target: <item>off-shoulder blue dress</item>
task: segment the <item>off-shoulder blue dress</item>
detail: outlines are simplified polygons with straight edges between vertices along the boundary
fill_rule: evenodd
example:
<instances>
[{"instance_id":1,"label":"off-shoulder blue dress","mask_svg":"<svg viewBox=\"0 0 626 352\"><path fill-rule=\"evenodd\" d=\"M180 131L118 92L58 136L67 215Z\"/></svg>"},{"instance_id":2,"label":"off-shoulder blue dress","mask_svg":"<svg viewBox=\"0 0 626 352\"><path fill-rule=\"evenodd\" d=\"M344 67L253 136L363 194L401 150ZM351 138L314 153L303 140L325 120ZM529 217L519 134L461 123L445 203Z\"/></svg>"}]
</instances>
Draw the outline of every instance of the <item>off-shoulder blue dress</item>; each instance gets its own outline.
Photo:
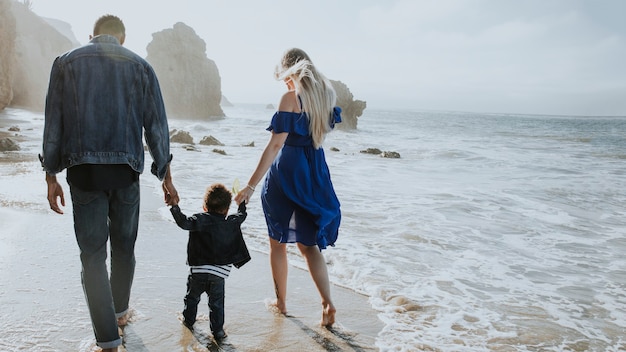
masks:
<instances>
[{"instance_id":1,"label":"off-shoulder blue dress","mask_svg":"<svg viewBox=\"0 0 626 352\"><path fill-rule=\"evenodd\" d=\"M284 145L267 173L261 194L262 204L270 237L282 243L292 243L297 242L309 246L317 245L320 250L333 246L338 236L338 231L341 219L340 203L334 190L323 148L315 149L309 131L309 121L306 113L298 113L278 111L274 114L267 130L276 133L289 132ZM341 109L335 106L331 123L332 127L341 121Z\"/></svg>"}]
</instances>

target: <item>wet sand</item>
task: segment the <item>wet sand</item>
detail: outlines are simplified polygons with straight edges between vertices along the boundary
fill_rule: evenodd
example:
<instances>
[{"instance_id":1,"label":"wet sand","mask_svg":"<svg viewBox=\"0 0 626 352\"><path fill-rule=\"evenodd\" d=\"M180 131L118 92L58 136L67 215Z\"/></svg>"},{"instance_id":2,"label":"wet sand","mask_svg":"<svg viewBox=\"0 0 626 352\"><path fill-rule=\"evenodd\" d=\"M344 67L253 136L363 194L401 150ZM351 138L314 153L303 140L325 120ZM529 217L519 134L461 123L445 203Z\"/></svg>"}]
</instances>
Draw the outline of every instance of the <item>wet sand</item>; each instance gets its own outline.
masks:
<instances>
[{"instance_id":1,"label":"wet sand","mask_svg":"<svg viewBox=\"0 0 626 352\"><path fill-rule=\"evenodd\" d=\"M226 330L229 336L218 346L210 336L206 295L202 299L199 308L199 318L193 334L181 325L180 321L187 271L185 260L186 233L162 218L157 210L161 203L153 189L143 186L140 231L137 247L137 269L131 300L132 321L124 328L125 351L132 351L288 351L373 351L376 336L383 326L365 296L337 286L332 286L335 303L338 309L336 326L330 330L319 326L321 306L317 292L307 271L292 267L289 273L288 316L277 314L266 304L274 297L267 254L252 251L252 260L240 269L234 269L226 283ZM77 248L72 233L71 203L67 202L66 214L59 216L44 209L46 204L36 205L38 209L26 211L14 205L11 210L4 206L0 211L0 221L5 225L0 232L0 268L1 276L0 303L3 307L0 335L5 341L0 343L1 350L96 351L80 283L80 267ZM41 182L42 198L45 202L45 183Z\"/></svg>"},{"instance_id":2,"label":"wet sand","mask_svg":"<svg viewBox=\"0 0 626 352\"><path fill-rule=\"evenodd\" d=\"M368 302L368 298L353 291L333 285L332 292L338 310L336 326L330 330L320 326L321 310L320 298L307 271L294 267L290 267L288 287L288 316L277 314L268 304L274 296L268 256L264 253L251 251L252 260L240 269L233 269L226 283L226 319L225 328L229 337L218 346L212 339L209 328L207 301L204 295L199 306L199 318L193 333L181 325L179 320L186 279L187 269L184 265L186 234L172 223L157 219L156 208L162 203L154 189L143 188L141 230L144 239L159 228L162 235L167 236L178 243L176 257L180 258L176 270L179 274L177 287L170 287L171 283L164 279L154 288L155 281L149 278L161 279L157 273L144 273L139 268L133 295L141 295L145 300L150 293L157 299L162 295L171 301L169 317L158 310L150 311L142 307L137 319L125 328L125 346L128 351L167 350L161 348L174 342L173 350L186 350L201 351L205 348L211 351L371 351L377 350L374 345L376 336L382 328L382 323ZM154 336L155 329L163 330L163 341L147 341L143 336ZM151 266L150 262L137 265L144 268ZM261 214L249 214L249 216L261 216ZM149 286L142 288L145 283Z\"/></svg>"},{"instance_id":3,"label":"wet sand","mask_svg":"<svg viewBox=\"0 0 626 352\"><path fill-rule=\"evenodd\" d=\"M289 316L277 315L268 305L274 296L268 258L265 253L251 251L253 260L240 269L234 269L226 283L226 331L229 335L219 346L210 336L206 295L199 305L199 317L194 334L180 324L187 273L185 262L187 233L160 215L167 211L158 193L158 185L153 176L143 173L142 178L142 199L139 235L136 252L137 266L131 301L132 320L124 329L124 351L375 351L375 339L383 326L366 297L351 290L333 285L332 292L338 310L335 327L329 330L320 326L321 310L320 298L307 271L292 266L289 273L288 302ZM74 237L69 189L62 179L66 197L65 214L60 216L49 211L45 196L46 189L42 174L29 170L39 170L36 153L23 154L11 152L0 159L4 161L19 161L20 167L29 169L23 172L10 171L13 167L3 162L2 177L21 177L1 186L0 203L0 224L0 304L3 308L0 312L0 350L97 351L80 282L80 262ZM32 191L39 189L42 197L32 200ZM29 195L22 202L20 195L24 189ZM248 214L255 217L263 214Z\"/></svg>"}]
</instances>

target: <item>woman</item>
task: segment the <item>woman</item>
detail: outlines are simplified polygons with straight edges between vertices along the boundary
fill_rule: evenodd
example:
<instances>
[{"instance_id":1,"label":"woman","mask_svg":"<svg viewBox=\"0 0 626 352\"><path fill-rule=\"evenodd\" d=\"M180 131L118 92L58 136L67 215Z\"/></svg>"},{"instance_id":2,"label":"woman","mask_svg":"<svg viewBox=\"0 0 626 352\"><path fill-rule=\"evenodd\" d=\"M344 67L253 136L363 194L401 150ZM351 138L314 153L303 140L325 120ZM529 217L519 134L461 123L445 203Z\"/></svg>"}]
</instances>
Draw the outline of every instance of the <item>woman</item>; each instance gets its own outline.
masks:
<instances>
[{"instance_id":1,"label":"woman","mask_svg":"<svg viewBox=\"0 0 626 352\"><path fill-rule=\"evenodd\" d=\"M332 302L326 262L321 251L329 245L334 247L341 218L340 205L334 190L321 144L336 122L341 122L339 107L335 107L336 94L330 83L315 67L306 53L300 49L294 48L286 51L275 73L277 80L283 80L289 89L283 96L268 128L272 135L246 187L238 193L235 199L237 203L248 202L260 180L267 173L261 192L261 199L270 238L270 261L277 299L276 306L283 314L287 314L286 299L288 265L286 243L296 243L307 263L309 271L321 297L323 311L321 325L329 328L334 324L336 309Z\"/></svg>"}]
</instances>

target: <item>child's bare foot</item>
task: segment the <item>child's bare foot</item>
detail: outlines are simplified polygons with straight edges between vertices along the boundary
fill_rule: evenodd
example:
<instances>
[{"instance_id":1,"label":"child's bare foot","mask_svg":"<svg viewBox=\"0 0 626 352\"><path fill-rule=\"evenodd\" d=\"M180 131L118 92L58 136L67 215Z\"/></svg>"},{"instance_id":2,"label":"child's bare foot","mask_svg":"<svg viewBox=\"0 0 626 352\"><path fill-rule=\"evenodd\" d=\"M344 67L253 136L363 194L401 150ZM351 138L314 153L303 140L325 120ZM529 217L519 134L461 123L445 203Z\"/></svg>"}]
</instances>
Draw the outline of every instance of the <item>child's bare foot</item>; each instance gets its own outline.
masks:
<instances>
[{"instance_id":1,"label":"child's bare foot","mask_svg":"<svg viewBox=\"0 0 626 352\"><path fill-rule=\"evenodd\" d=\"M331 328L332 326L335 322L335 318L336 308L331 304L327 304L323 305L323 312L322 316L321 325L327 328Z\"/></svg>"}]
</instances>

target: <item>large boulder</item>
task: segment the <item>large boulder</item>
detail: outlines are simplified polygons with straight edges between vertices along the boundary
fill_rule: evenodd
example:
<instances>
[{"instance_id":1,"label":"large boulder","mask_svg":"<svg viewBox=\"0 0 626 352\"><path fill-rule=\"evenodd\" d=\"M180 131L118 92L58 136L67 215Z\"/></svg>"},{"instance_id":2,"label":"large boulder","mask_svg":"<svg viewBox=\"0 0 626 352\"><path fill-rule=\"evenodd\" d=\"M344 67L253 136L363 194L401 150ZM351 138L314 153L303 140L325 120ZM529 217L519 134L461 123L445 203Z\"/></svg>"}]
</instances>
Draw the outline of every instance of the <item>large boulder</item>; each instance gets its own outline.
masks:
<instances>
[{"instance_id":1,"label":"large boulder","mask_svg":"<svg viewBox=\"0 0 626 352\"><path fill-rule=\"evenodd\" d=\"M17 151L21 150L21 149L18 143L12 139L7 137L3 138L0 138L0 152L11 151Z\"/></svg>"},{"instance_id":2,"label":"large boulder","mask_svg":"<svg viewBox=\"0 0 626 352\"><path fill-rule=\"evenodd\" d=\"M51 67L54 60L57 56L73 48L75 43L57 30L51 25L31 11L24 3L13 1L11 7L16 26L15 51L15 64L12 79L13 98L11 105L43 112Z\"/></svg>"},{"instance_id":3,"label":"large boulder","mask_svg":"<svg viewBox=\"0 0 626 352\"><path fill-rule=\"evenodd\" d=\"M355 100L352 94L346 85L340 81L330 80L337 95L337 106L342 107L342 123L336 125L338 129L347 130L356 129L357 127L358 118L362 115L366 107L366 102L361 100Z\"/></svg>"},{"instance_id":4,"label":"large boulder","mask_svg":"<svg viewBox=\"0 0 626 352\"><path fill-rule=\"evenodd\" d=\"M209 59L206 54L206 43L195 32L191 27L179 22L170 29L166 29L153 34L153 39L147 47L147 55L146 59L153 67L160 83L166 109L169 116L173 118L200 119L221 118L225 116L220 106L222 98L221 87L221 79L215 62Z\"/></svg>"},{"instance_id":5,"label":"large boulder","mask_svg":"<svg viewBox=\"0 0 626 352\"><path fill-rule=\"evenodd\" d=\"M11 10L12 5L10 0L0 0L0 86L0 111L9 105L13 97L12 83L13 72L15 64L15 49L16 27L15 18Z\"/></svg>"}]
</instances>

